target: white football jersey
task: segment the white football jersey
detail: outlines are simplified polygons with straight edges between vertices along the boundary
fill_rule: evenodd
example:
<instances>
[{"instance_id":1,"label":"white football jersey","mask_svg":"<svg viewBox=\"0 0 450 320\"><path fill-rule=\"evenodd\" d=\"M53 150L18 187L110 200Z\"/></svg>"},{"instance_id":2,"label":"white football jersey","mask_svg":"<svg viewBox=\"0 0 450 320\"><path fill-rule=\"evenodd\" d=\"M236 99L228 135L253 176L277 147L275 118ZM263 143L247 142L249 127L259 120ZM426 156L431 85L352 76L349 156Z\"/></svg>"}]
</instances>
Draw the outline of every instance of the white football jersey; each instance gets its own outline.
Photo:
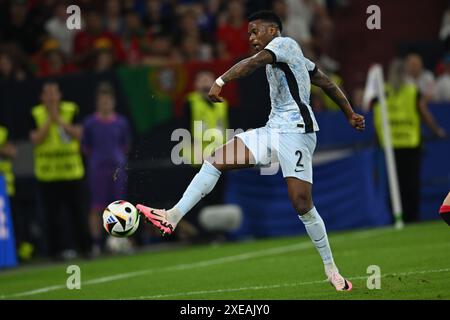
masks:
<instances>
[{"instance_id":1,"label":"white football jersey","mask_svg":"<svg viewBox=\"0 0 450 320\"><path fill-rule=\"evenodd\" d=\"M275 37L264 49L273 55L274 63L266 66L266 73L270 88L271 110L267 126L271 128L277 129L281 132L299 132L308 133L318 131L319 128L310 104L311 86L310 75L317 71L316 65L304 56L299 44L291 38L287 37Z\"/></svg>"}]
</instances>

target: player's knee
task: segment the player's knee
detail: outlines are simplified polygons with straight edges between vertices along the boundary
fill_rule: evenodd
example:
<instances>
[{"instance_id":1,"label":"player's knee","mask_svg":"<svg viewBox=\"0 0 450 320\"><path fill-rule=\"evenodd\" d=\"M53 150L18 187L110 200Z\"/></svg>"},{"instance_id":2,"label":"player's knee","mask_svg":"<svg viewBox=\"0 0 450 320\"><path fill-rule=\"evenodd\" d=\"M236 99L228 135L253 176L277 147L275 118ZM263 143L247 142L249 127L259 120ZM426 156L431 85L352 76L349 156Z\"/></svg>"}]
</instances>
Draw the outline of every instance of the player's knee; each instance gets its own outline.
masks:
<instances>
[{"instance_id":1,"label":"player's knee","mask_svg":"<svg viewBox=\"0 0 450 320\"><path fill-rule=\"evenodd\" d=\"M311 196L305 193L297 193L291 196L291 201L298 215L303 215L310 211L312 209L313 205Z\"/></svg>"}]
</instances>

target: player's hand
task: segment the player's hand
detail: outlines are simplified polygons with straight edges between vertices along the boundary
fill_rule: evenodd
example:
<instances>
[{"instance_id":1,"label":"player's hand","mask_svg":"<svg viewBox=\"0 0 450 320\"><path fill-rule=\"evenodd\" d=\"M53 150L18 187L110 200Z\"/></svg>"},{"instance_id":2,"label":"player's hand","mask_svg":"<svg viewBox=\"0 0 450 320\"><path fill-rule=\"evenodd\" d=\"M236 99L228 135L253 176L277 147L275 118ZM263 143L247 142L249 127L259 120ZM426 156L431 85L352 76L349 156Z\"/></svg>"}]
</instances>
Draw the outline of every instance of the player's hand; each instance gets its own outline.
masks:
<instances>
[{"instance_id":1,"label":"player's hand","mask_svg":"<svg viewBox=\"0 0 450 320\"><path fill-rule=\"evenodd\" d=\"M225 99L221 97L220 94L222 88L218 85L215 83L214 83L211 88L208 94L209 99L213 102L223 102L224 100Z\"/></svg>"},{"instance_id":2,"label":"player's hand","mask_svg":"<svg viewBox=\"0 0 450 320\"><path fill-rule=\"evenodd\" d=\"M352 127L359 131L363 131L365 128L365 120L364 116L361 115L356 113L352 113L350 117L348 119L349 122Z\"/></svg>"}]
</instances>

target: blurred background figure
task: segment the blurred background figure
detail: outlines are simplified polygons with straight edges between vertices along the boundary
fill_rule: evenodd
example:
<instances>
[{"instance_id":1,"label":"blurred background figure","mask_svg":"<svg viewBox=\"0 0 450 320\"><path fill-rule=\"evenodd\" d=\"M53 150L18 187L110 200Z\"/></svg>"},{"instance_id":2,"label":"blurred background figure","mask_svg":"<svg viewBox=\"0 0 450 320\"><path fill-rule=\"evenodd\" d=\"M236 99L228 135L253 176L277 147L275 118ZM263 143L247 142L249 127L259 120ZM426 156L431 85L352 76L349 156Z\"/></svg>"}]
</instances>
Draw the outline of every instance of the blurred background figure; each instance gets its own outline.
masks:
<instances>
[{"instance_id":1,"label":"blurred background figure","mask_svg":"<svg viewBox=\"0 0 450 320\"><path fill-rule=\"evenodd\" d=\"M128 65L137 65L141 62L142 56L144 51L148 51L150 44L150 38L145 29L139 16L135 11L129 10L124 13L124 31L122 37L122 41L126 56L125 60Z\"/></svg>"},{"instance_id":2,"label":"blurred background figure","mask_svg":"<svg viewBox=\"0 0 450 320\"><path fill-rule=\"evenodd\" d=\"M57 40L53 39L47 39L44 43L42 48L38 55L37 60L38 67L37 76L40 77L55 76L59 76L76 71L75 66L70 63L66 62L66 58Z\"/></svg>"},{"instance_id":3,"label":"blurred background figure","mask_svg":"<svg viewBox=\"0 0 450 320\"><path fill-rule=\"evenodd\" d=\"M104 82L98 86L96 93L96 111L85 119L83 123L83 131L82 148L87 160L87 173L89 184L91 202L90 209L90 228L94 243L93 251L94 255L98 255L104 248L104 233L102 229L102 213L108 204L116 200L125 200L127 193L127 154L131 146L131 134L129 124L127 119L115 111L116 100L114 90L110 83Z\"/></svg>"},{"instance_id":4,"label":"blurred background figure","mask_svg":"<svg viewBox=\"0 0 450 320\"><path fill-rule=\"evenodd\" d=\"M61 100L62 96L57 82L45 82L42 88L41 97L41 104L34 106L31 111L35 129L30 132L30 139L34 146L34 165L35 175L38 182L45 223L44 229L47 237L48 254L55 259L63 259L72 258L77 255L73 249L79 250L83 255L88 256L91 249L91 239L88 226L85 193L83 185L84 170L79 143L82 133L82 129L77 120L78 107L75 103Z\"/></svg>"},{"instance_id":5,"label":"blurred background figure","mask_svg":"<svg viewBox=\"0 0 450 320\"><path fill-rule=\"evenodd\" d=\"M173 41L170 35L164 33L160 33L153 36L148 49L144 53L141 61L143 65L160 66L165 66L172 65L176 63L181 63L178 51L173 45Z\"/></svg>"},{"instance_id":6,"label":"blurred background figure","mask_svg":"<svg viewBox=\"0 0 450 320\"><path fill-rule=\"evenodd\" d=\"M209 100L208 95L210 89L216 78L212 72L204 70L198 72L195 77L194 84L195 90L187 95L184 110L185 118L184 127L190 131L191 135L191 152L189 160L192 165L192 176L194 176L203 162L204 158L208 157L213 154L214 150L223 144L227 141L226 131L229 127L229 107L227 101L219 103L213 103ZM203 203L197 205L192 212L192 217L186 218L198 227L198 216L201 209L206 206L213 205L222 204L224 200L224 193L225 179L220 179L212 193L207 197ZM215 130L214 138L210 141L205 141L205 134L209 130L208 134ZM195 147L196 144L201 147Z\"/></svg>"},{"instance_id":7,"label":"blurred background figure","mask_svg":"<svg viewBox=\"0 0 450 320\"><path fill-rule=\"evenodd\" d=\"M444 72L437 79L436 84L435 97L435 101L440 102L450 102L450 53L449 53L444 57L443 61L444 67Z\"/></svg>"},{"instance_id":8,"label":"blurred background figure","mask_svg":"<svg viewBox=\"0 0 450 320\"><path fill-rule=\"evenodd\" d=\"M229 59L249 56L250 48L248 38L248 25L245 8L243 2L239 0L232 0L227 2L226 12L221 16L219 17L218 26L216 34L216 38L218 41L218 57L221 59Z\"/></svg>"},{"instance_id":9,"label":"blurred background figure","mask_svg":"<svg viewBox=\"0 0 450 320\"><path fill-rule=\"evenodd\" d=\"M30 240L29 225L29 221L25 212L23 212L19 209L16 196L15 179L13 168L13 161L17 156L17 149L10 139L10 133L7 127L0 123L0 176L2 176L6 184L7 195L9 197L15 236L17 255L21 262L28 261L32 256L34 251L34 247Z\"/></svg>"},{"instance_id":10,"label":"blurred background figure","mask_svg":"<svg viewBox=\"0 0 450 320\"><path fill-rule=\"evenodd\" d=\"M207 61L211 60L213 56L212 41L213 41L205 31L201 29L197 17L197 12L192 9L187 9L180 14L180 18L175 38L175 42L179 49L182 61Z\"/></svg>"},{"instance_id":11,"label":"blurred background figure","mask_svg":"<svg viewBox=\"0 0 450 320\"><path fill-rule=\"evenodd\" d=\"M0 83L5 83L11 81L21 81L27 79L28 75L25 69L21 65L19 61L21 57L20 53L16 56L13 54L18 52L11 48L6 48L4 49L0 49Z\"/></svg>"},{"instance_id":12,"label":"blurred background figure","mask_svg":"<svg viewBox=\"0 0 450 320\"><path fill-rule=\"evenodd\" d=\"M125 58L125 52L120 37L108 30L104 30L103 28L101 15L96 10L87 10L84 14L85 18L85 25L84 29L76 33L73 46L74 54L73 58L78 67L85 68L92 68L96 63L96 58L98 58L98 49L107 47L111 50L115 61L122 62Z\"/></svg>"},{"instance_id":13,"label":"blurred background figure","mask_svg":"<svg viewBox=\"0 0 450 320\"><path fill-rule=\"evenodd\" d=\"M104 13L102 21L103 23L103 29L108 31L119 36L121 36L124 32L125 26L124 19L122 13L122 0L107 0L103 1L104 9Z\"/></svg>"},{"instance_id":14,"label":"blurred background figure","mask_svg":"<svg viewBox=\"0 0 450 320\"><path fill-rule=\"evenodd\" d=\"M27 54L33 54L39 49L40 43L43 39L44 35L43 25L37 22L32 16L29 4L27 0L12 0L10 1L2 1L5 5L2 9L4 15L3 19L0 17L0 39L5 43L16 46L18 49L23 51Z\"/></svg>"},{"instance_id":15,"label":"blurred background figure","mask_svg":"<svg viewBox=\"0 0 450 320\"><path fill-rule=\"evenodd\" d=\"M416 86L420 93L427 102L433 99L435 90L435 79L433 74L431 71L424 69L422 59L420 55L413 53L407 55L405 62L406 81Z\"/></svg>"},{"instance_id":16,"label":"blurred background figure","mask_svg":"<svg viewBox=\"0 0 450 320\"><path fill-rule=\"evenodd\" d=\"M427 126L436 137L443 139L446 135L445 131L439 126L430 112L426 103L426 98L420 92L420 90L414 83L408 82L405 76L405 64L403 60L397 59L390 64L388 76L388 80L385 86L388 111L388 116L391 128L391 137L394 150L397 171L403 211L403 216L404 222L409 223L419 221L420 197L420 189L421 183L420 179L421 169L422 148L421 127L422 122ZM381 121L381 113L379 104L376 104L374 110L374 123L378 139L381 145L383 145L383 131ZM414 64L418 63L417 56L409 56L409 66L407 61L408 70L411 72L411 60Z\"/></svg>"},{"instance_id":17,"label":"blurred background figure","mask_svg":"<svg viewBox=\"0 0 450 320\"><path fill-rule=\"evenodd\" d=\"M175 18L173 15L172 8L165 2L161 0L148 0L144 1L144 8L141 12L143 17L142 20L145 27L151 36L161 33L169 33L172 31Z\"/></svg>"},{"instance_id":18,"label":"blurred background figure","mask_svg":"<svg viewBox=\"0 0 450 320\"><path fill-rule=\"evenodd\" d=\"M8 195L10 198L13 197L15 193L14 176L12 164L12 160L17 156L17 150L13 143L10 141L9 134L9 130L4 126L0 123L0 175L4 178Z\"/></svg>"},{"instance_id":19,"label":"blurred background figure","mask_svg":"<svg viewBox=\"0 0 450 320\"><path fill-rule=\"evenodd\" d=\"M66 23L67 15L66 10L68 6L67 1L58 1L55 6L52 17L45 23L45 30L48 34L50 38L55 39L59 44L61 50L66 57L71 57L73 50L73 40L77 30L68 30Z\"/></svg>"},{"instance_id":20,"label":"blurred background figure","mask_svg":"<svg viewBox=\"0 0 450 320\"><path fill-rule=\"evenodd\" d=\"M116 59L114 55L113 48L112 44L110 39L106 37L102 37L95 40L93 49L94 49L95 60L94 65L94 71L99 73L109 71L113 69L116 63Z\"/></svg>"}]
</instances>

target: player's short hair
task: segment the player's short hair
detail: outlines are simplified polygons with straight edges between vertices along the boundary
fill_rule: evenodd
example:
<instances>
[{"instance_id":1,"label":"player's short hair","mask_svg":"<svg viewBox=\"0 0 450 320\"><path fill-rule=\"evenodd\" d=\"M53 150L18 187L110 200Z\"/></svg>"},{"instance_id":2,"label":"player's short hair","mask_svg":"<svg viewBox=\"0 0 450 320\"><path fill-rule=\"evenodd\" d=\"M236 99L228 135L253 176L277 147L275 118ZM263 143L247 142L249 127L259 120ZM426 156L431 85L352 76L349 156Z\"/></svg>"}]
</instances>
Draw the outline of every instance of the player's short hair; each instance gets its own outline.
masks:
<instances>
[{"instance_id":1,"label":"player's short hair","mask_svg":"<svg viewBox=\"0 0 450 320\"><path fill-rule=\"evenodd\" d=\"M263 10L254 13L248 17L248 21L251 22L257 20L261 20L267 22L271 22L275 24L276 24L280 32L282 32L283 27L282 26L282 22L278 15L276 15L273 11L267 10Z\"/></svg>"}]
</instances>

